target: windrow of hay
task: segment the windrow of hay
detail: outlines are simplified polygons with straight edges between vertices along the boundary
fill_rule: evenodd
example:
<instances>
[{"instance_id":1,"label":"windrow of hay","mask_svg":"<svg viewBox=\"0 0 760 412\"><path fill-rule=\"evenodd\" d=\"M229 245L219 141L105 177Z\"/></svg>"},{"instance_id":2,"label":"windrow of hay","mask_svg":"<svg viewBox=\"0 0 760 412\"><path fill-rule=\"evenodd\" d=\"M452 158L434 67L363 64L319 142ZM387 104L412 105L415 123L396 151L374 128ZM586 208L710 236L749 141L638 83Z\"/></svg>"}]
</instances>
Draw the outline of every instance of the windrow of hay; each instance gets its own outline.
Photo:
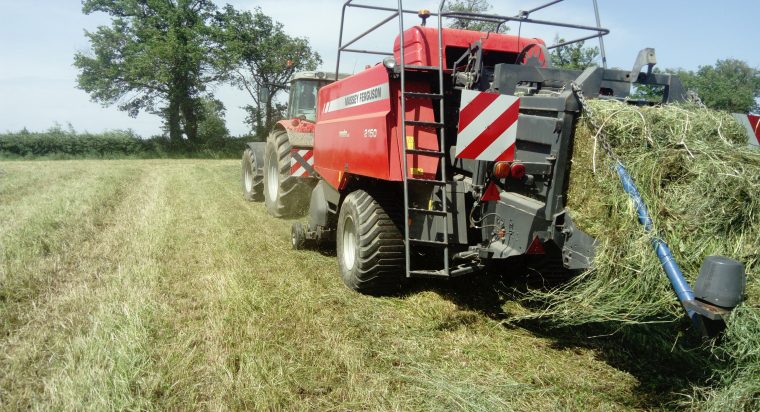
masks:
<instances>
[{"instance_id":1,"label":"windrow of hay","mask_svg":"<svg viewBox=\"0 0 760 412\"><path fill-rule=\"evenodd\" d=\"M719 410L728 407L756 409L760 406L760 240L760 151L747 147L745 130L728 114L689 105L674 105L641 108L613 101L594 100L589 102L591 108L577 124L567 205L575 222L598 241L594 267L555 290L529 292L526 299L542 308L532 315L557 326L589 324L624 325L675 321L684 315L649 241L649 236L638 223L632 203L624 192L612 165L614 161L602 148L601 140L605 138L635 181L648 207L657 231L668 244L688 280L693 285L703 259L711 254L727 256L745 263L748 283L746 301L730 318L725 338L714 350L723 361L724 370L716 374L717 387L699 392L709 399L707 405Z\"/></svg>"}]
</instances>

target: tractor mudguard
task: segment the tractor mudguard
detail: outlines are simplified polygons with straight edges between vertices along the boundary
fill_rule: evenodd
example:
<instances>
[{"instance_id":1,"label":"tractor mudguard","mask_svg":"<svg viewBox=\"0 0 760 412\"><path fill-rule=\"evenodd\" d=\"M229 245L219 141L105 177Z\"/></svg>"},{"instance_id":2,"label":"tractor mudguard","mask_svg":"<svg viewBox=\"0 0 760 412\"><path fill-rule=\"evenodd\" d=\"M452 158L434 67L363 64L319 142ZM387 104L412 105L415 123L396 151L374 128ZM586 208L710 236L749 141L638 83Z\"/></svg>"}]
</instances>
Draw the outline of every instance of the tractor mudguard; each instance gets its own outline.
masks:
<instances>
[{"instance_id":1,"label":"tractor mudguard","mask_svg":"<svg viewBox=\"0 0 760 412\"><path fill-rule=\"evenodd\" d=\"M293 119L289 120L282 120L276 123L280 127L287 133L288 138L291 147L311 148L314 144L314 123L305 120L297 119Z\"/></svg>"}]
</instances>

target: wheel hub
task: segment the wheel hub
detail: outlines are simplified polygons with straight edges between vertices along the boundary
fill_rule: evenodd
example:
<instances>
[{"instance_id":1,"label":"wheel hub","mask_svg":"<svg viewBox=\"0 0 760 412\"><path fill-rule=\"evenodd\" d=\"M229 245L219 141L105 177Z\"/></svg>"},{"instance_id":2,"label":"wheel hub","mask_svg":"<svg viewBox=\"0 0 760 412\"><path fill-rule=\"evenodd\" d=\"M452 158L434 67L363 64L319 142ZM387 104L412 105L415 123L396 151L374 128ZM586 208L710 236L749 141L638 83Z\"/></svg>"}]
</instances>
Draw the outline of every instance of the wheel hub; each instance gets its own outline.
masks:
<instances>
[{"instance_id":1,"label":"wheel hub","mask_svg":"<svg viewBox=\"0 0 760 412\"><path fill-rule=\"evenodd\" d=\"M249 167L244 168L244 180L245 188L246 192L250 193L253 189L253 178L251 168L252 170L252 165L247 166Z\"/></svg>"},{"instance_id":2,"label":"wheel hub","mask_svg":"<svg viewBox=\"0 0 760 412\"><path fill-rule=\"evenodd\" d=\"M277 199L278 192L279 188L279 170L277 158L276 154L274 154L268 158L267 165L267 191L270 199L273 200Z\"/></svg>"},{"instance_id":3,"label":"wheel hub","mask_svg":"<svg viewBox=\"0 0 760 412\"><path fill-rule=\"evenodd\" d=\"M350 270L354 267L358 247L357 242L356 227L352 217L347 216L344 222L342 237L342 246L341 253L344 266L346 270Z\"/></svg>"}]
</instances>

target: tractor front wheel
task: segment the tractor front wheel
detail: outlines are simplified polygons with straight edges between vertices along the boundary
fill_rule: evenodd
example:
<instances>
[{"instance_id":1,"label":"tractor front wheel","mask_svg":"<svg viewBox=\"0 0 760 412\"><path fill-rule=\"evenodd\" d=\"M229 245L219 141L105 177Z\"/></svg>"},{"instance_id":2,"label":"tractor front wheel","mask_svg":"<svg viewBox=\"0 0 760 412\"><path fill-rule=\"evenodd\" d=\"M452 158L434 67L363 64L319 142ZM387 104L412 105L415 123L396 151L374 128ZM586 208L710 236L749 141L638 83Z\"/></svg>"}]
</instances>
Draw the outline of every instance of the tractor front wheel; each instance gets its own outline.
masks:
<instances>
[{"instance_id":1,"label":"tractor front wheel","mask_svg":"<svg viewBox=\"0 0 760 412\"><path fill-rule=\"evenodd\" d=\"M404 278L405 257L402 232L385 208L378 201L365 191L360 190L350 193L345 199L340 210L337 232L337 253L341 274L344 282L348 287L361 293L373 295L387 295L398 291Z\"/></svg>"}]
</instances>

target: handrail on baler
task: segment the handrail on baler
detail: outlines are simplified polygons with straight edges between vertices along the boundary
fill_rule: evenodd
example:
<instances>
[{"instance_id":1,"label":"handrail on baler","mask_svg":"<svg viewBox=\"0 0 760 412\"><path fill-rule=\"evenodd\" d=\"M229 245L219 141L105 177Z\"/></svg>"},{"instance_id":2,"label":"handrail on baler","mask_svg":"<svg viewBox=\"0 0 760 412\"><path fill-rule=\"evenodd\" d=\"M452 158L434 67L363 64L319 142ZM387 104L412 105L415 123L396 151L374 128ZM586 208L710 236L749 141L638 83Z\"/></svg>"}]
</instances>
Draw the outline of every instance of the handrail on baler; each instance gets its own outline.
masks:
<instances>
[{"instance_id":1,"label":"handrail on baler","mask_svg":"<svg viewBox=\"0 0 760 412\"><path fill-rule=\"evenodd\" d=\"M380 55L385 56L393 56L393 52L348 48L361 39L403 14L410 14L419 15L419 11L409 10L403 8L402 0L398 0L398 4L396 8L354 3L354 0L347 0L342 6L337 57L336 58L336 77L339 73L341 53L345 52ZM497 25L497 30L503 24L509 21L515 21L521 24L534 24L590 31L594 32L593 34L555 44L547 47L548 50L576 43L595 38L599 38L601 43L602 36L608 35L611 30L597 26L590 26L543 20L529 19L530 14L562 2L563 0L553 0L529 10L519 11L515 16L506 16L493 14L462 12L443 12L445 0L440 0L437 13L429 13L429 16L438 16L439 41L443 18L455 18L470 21L478 21L491 22ZM391 12L393 13L344 44L343 39L345 15L348 7ZM403 32L403 26L400 24L400 31Z\"/></svg>"}]
</instances>

